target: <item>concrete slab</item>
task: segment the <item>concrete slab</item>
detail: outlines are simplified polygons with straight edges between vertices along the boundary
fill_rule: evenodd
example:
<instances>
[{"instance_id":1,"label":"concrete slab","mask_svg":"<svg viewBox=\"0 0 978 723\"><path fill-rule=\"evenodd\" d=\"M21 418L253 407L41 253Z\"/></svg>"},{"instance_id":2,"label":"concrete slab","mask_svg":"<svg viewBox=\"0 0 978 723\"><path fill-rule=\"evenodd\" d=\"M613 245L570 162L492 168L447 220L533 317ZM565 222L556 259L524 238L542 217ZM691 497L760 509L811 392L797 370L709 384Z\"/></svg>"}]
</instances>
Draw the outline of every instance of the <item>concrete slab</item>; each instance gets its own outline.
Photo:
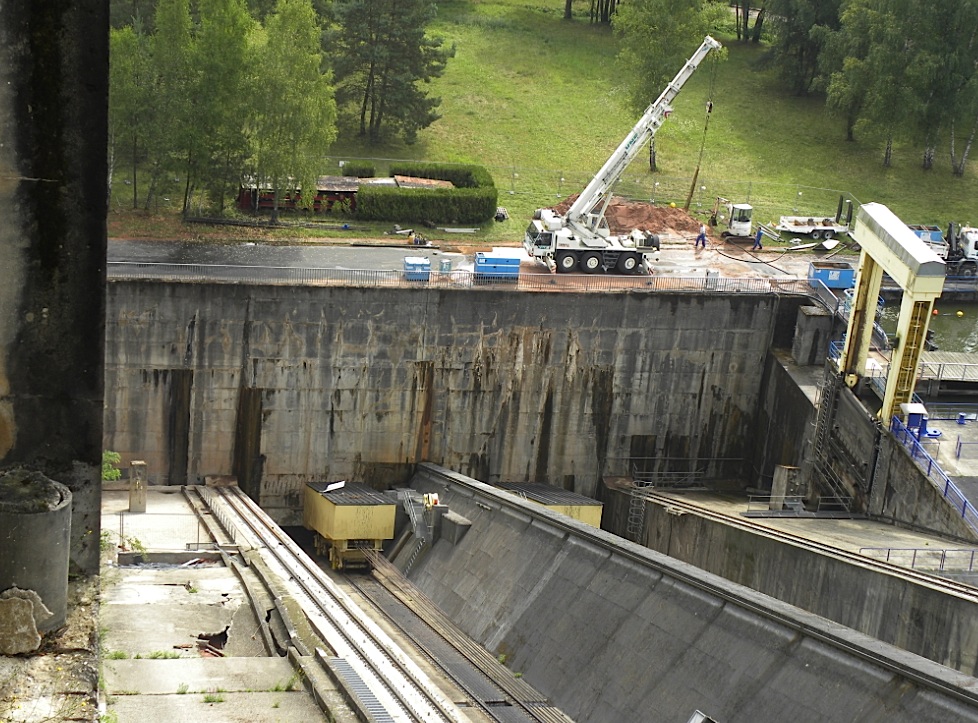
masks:
<instances>
[{"instance_id":1,"label":"concrete slab","mask_svg":"<svg viewBox=\"0 0 978 723\"><path fill-rule=\"evenodd\" d=\"M103 646L110 653L147 656L160 653L199 657L198 636L227 633L226 654L233 652L241 640L240 652L247 655L266 655L256 635L259 625L233 572L225 568L188 569L184 568L167 569L139 566L128 566L107 571L102 597L101 620L104 629Z\"/></svg>"},{"instance_id":2,"label":"concrete slab","mask_svg":"<svg viewBox=\"0 0 978 723\"><path fill-rule=\"evenodd\" d=\"M146 513L129 513L129 490L104 490L102 501L102 534L114 545L122 544L124 549L132 549L134 539L141 547L158 551L195 549L213 542L184 497L180 487L150 486L146 492Z\"/></svg>"},{"instance_id":3,"label":"concrete slab","mask_svg":"<svg viewBox=\"0 0 978 723\"><path fill-rule=\"evenodd\" d=\"M261 692L257 693L224 693L202 694L115 696L111 705L111 711L119 723L141 723L145 721L208 721L216 723L236 723L314 721L328 720L310 696L303 692Z\"/></svg>"},{"instance_id":4,"label":"concrete slab","mask_svg":"<svg viewBox=\"0 0 978 723\"><path fill-rule=\"evenodd\" d=\"M275 691L301 690L301 678L287 658L198 658L189 659L148 659L104 660L103 665L103 679L108 695L146 694L157 695L189 693Z\"/></svg>"}]
</instances>

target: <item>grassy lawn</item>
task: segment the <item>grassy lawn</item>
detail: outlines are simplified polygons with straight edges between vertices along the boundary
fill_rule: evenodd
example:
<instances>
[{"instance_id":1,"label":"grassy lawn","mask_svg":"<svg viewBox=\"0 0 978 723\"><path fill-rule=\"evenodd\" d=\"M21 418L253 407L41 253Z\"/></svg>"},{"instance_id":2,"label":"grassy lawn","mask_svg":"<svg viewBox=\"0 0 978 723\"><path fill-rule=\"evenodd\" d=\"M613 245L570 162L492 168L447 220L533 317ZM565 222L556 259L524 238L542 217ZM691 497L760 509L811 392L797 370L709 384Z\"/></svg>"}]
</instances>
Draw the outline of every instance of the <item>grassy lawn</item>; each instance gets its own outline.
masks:
<instances>
[{"instance_id":1,"label":"grassy lawn","mask_svg":"<svg viewBox=\"0 0 978 723\"><path fill-rule=\"evenodd\" d=\"M336 161L342 158L406 158L482 164L491 170L511 219L503 223L487 222L474 240L486 243L518 242L532 211L581 190L635 123L639 114L627 108L615 67L616 44L610 29L587 24L587 3L577 1L574 11L585 14L570 22L562 20L563 3L556 0L447 0L438 4L438 17L430 31L458 48L443 77L432 83L432 93L442 98L441 119L421 133L416 145L365 146L357 137L341 137L324 160L324 173L337 172ZM961 178L952 177L945 145L932 171L920 169L922 150L897 146L892 169L882 168L882 140L865 137L846 143L842 120L825 114L821 99L787 96L763 62L766 46L742 45L720 31L716 34L728 52L717 66L709 56L676 99L674 112L657 135L659 172L649 174L646 153L639 154L617 191L622 195L684 205L702 146L703 158L690 211L706 214L717 195L755 205L757 221L771 221L783 214L833 215L841 193L859 203L883 202L908 223L976 222L969 203L978 188L972 168ZM712 96L714 108L704 142L705 102ZM119 213L113 228L125 228L127 213ZM380 232L375 224L357 234Z\"/></svg>"}]
</instances>

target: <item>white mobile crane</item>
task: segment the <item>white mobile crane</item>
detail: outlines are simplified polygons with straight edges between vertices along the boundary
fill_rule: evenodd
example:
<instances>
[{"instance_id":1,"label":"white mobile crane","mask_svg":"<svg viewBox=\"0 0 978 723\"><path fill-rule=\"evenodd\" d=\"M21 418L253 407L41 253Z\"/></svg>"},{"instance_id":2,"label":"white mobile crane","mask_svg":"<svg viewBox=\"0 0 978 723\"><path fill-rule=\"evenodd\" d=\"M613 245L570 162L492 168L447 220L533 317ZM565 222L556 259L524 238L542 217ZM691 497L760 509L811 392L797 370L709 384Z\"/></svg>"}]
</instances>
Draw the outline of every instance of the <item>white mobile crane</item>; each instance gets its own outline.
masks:
<instances>
[{"instance_id":1,"label":"white mobile crane","mask_svg":"<svg viewBox=\"0 0 978 723\"><path fill-rule=\"evenodd\" d=\"M646 110L642 117L565 214L561 216L551 209L539 209L527 229L523 243L528 254L543 261L560 272L572 272L579 269L585 273L594 273L600 270L622 273L649 272L651 263L659 259L659 238L646 230L633 229L629 234L619 236L611 235L605 216L612 189L635 156L655 134L671 111L670 104L700 63L710 51L722 47L719 42L708 35L699 48L661 94Z\"/></svg>"}]
</instances>

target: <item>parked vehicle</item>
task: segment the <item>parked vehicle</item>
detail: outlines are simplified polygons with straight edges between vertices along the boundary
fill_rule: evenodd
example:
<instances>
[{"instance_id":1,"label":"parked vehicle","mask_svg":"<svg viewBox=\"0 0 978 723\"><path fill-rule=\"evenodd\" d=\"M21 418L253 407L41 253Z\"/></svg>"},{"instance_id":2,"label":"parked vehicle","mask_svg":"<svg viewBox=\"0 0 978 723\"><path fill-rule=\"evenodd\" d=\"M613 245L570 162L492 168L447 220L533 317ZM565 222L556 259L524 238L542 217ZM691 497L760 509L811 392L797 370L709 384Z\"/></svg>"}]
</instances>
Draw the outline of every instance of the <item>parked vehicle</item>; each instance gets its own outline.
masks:
<instances>
[{"instance_id":1,"label":"parked vehicle","mask_svg":"<svg viewBox=\"0 0 978 723\"><path fill-rule=\"evenodd\" d=\"M626 235L611 235L605 215L613 188L636 155L655 134L672 110L670 104L710 50L721 48L721 44L708 35L701 45L659 97L650 105L634 127L563 216L550 209L538 209L526 231L523 243L528 254L560 272L572 272L579 269L585 273L614 272L625 274L651 270L651 264L659 258L659 237L645 230L636 228Z\"/></svg>"}]
</instances>

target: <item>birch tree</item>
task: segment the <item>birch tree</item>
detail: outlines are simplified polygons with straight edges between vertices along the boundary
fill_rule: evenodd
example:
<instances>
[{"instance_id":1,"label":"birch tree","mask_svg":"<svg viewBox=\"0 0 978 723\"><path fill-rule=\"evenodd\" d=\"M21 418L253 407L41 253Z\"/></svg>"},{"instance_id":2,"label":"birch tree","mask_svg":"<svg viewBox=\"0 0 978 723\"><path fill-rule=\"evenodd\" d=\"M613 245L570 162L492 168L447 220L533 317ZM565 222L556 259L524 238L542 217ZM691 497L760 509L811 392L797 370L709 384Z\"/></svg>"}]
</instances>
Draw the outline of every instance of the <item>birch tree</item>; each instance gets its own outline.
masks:
<instances>
[{"instance_id":1,"label":"birch tree","mask_svg":"<svg viewBox=\"0 0 978 723\"><path fill-rule=\"evenodd\" d=\"M259 34L256 61L260 76L253 99L253 113L249 126L251 156L257 181L267 183L276 192L272 220L276 222L282 189L303 190L303 203L311 205L315 196L317 176L325 156L336 135L336 108L330 74L325 71L320 43L321 31L316 14L310 0L278 0L274 11L267 21L264 33Z\"/></svg>"}]
</instances>

